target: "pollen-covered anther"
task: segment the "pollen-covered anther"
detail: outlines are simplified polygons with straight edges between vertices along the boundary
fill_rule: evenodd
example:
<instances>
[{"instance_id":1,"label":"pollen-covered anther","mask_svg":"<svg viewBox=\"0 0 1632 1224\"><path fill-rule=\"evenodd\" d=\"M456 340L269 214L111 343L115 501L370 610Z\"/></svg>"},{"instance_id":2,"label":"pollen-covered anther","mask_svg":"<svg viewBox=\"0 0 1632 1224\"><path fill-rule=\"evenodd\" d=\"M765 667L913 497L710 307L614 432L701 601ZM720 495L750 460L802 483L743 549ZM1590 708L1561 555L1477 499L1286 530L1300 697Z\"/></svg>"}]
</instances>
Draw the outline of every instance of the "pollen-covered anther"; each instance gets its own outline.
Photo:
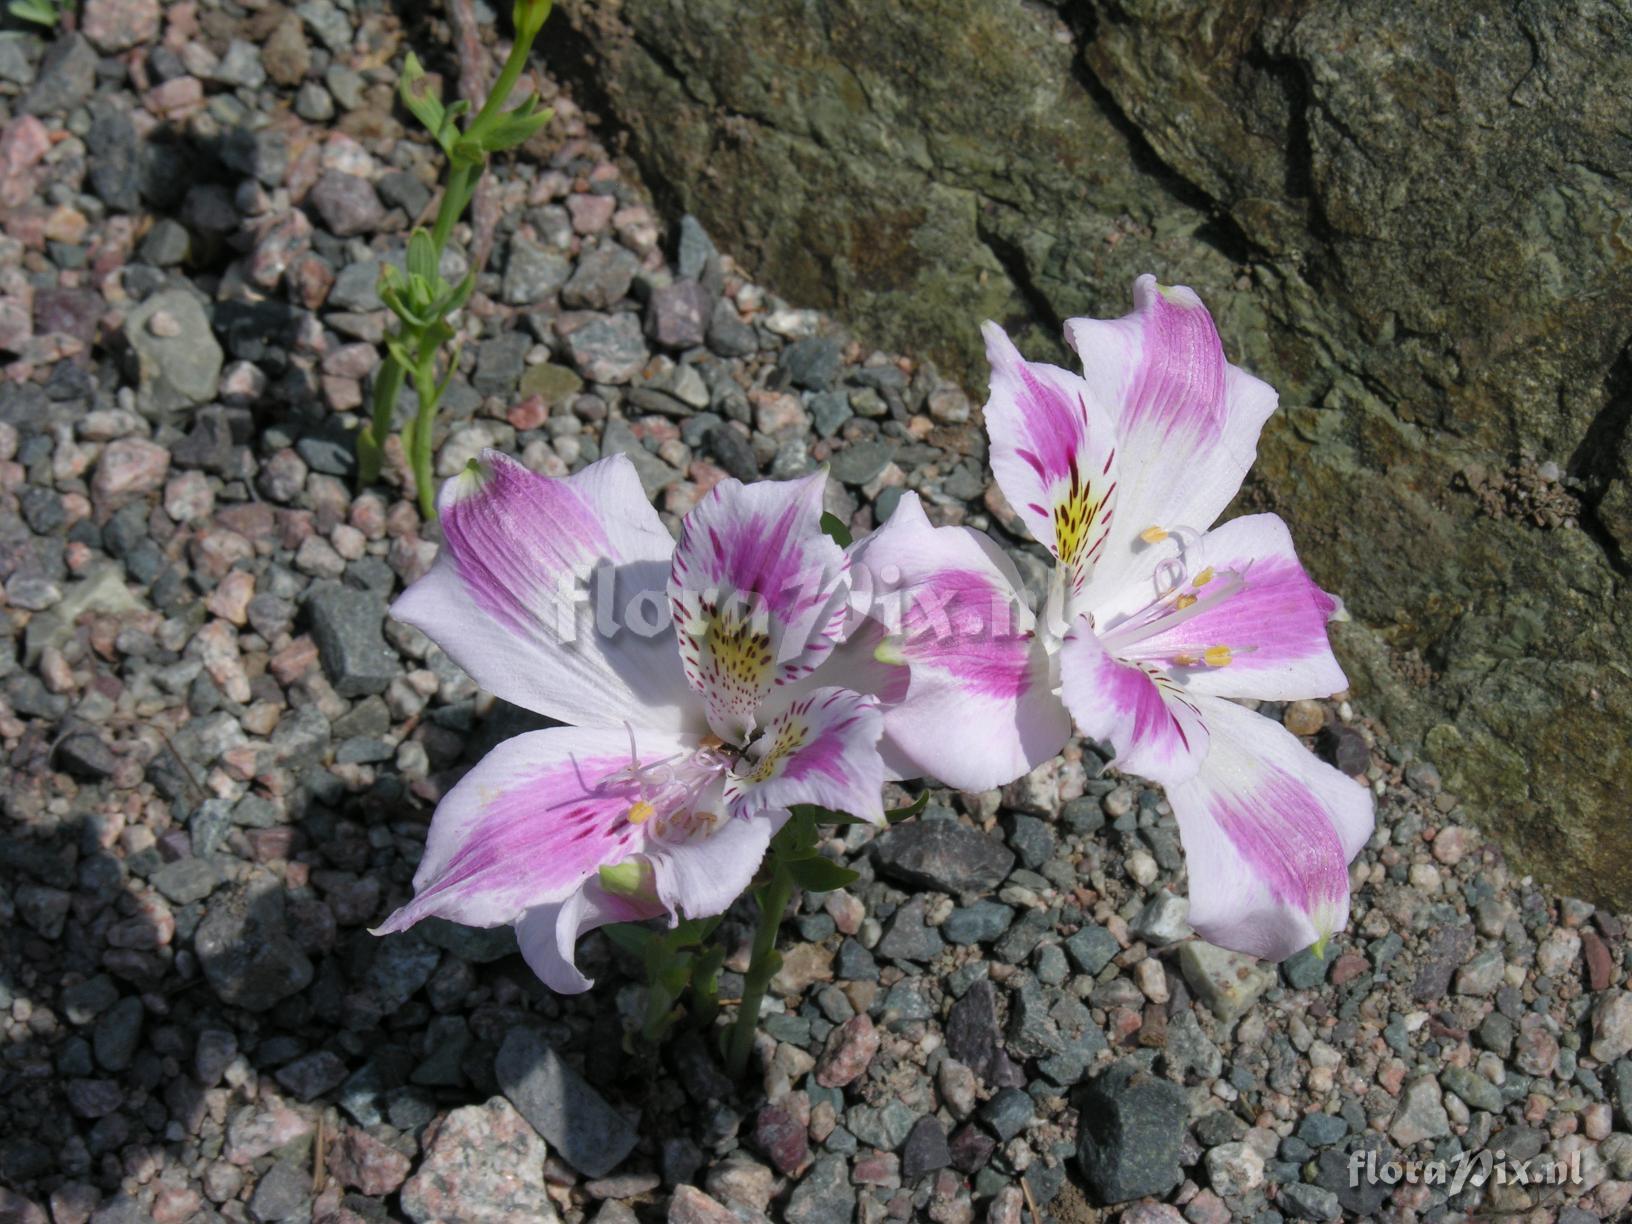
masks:
<instances>
[{"instance_id":1,"label":"pollen-covered anther","mask_svg":"<svg viewBox=\"0 0 1632 1224\"><path fill-rule=\"evenodd\" d=\"M1208 667L1221 668L1227 666L1232 661L1233 655L1231 648L1226 645L1216 645L1206 649L1203 658Z\"/></svg>"},{"instance_id":2,"label":"pollen-covered anther","mask_svg":"<svg viewBox=\"0 0 1632 1224\"><path fill-rule=\"evenodd\" d=\"M1214 567L1209 565L1199 572L1195 576L1192 580L1192 585L1197 588L1204 586L1213 580L1216 575Z\"/></svg>"},{"instance_id":3,"label":"pollen-covered anther","mask_svg":"<svg viewBox=\"0 0 1632 1224\"><path fill-rule=\"evenodd\" d=\"M1140 534L1140 539L1148 544L1156 544L1168 538L1170 532L1159 526L1153 525L1143 530Z\"/></svg>"},{"instance_id":4,"label":"pollen-covered anther","mask_svg":"<svg viewBox=\"0 0 1632 1224\"><path fill-rule=\"evenodd\" d=\"M626 816L630 823L638 825L643 824L655 814L655 809L651 803L641 800L631 805L627 811Z\"/></svg>"}]
</instances>

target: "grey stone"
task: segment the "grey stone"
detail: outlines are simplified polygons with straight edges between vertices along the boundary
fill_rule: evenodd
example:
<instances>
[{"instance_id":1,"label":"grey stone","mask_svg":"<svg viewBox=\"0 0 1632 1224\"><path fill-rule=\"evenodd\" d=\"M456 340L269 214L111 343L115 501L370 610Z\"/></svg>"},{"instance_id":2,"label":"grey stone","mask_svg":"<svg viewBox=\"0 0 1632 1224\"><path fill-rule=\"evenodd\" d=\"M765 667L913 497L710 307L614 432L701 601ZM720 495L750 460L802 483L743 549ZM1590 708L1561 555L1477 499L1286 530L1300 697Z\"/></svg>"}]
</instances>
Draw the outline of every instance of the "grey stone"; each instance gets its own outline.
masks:
<instances>
[{"instance_id":1,"label":"grey stone","mask_svg":"<svg viewBox=\"0 0 1632 1224\"><path fill-rule=\"evenodd\" d=\"M1496 1085L1477 1072L1466 1067L1448 1066L1440 1074L1440 1081L1443 1087L1463 1100L1470 1108L1499 1113L1504 1104L1501 1092Z\"/></svg>"},{"instance_id":2,"label":"grey stone","mask_svg":"<svg viewBox=\"0 0 1632 1224\"><path fill-rule=\"evenodd\" d=\"M992 837L949 820L915 820L895 826L871 843L880 872L905 884L958 894L991 891L1005 879L1014 865L1014 854Z\"/></svg>"},{"instance_id":3,"label":"grey stone","mask_svg":"<svg viewBox=\"0 0 1632 1224\"><path fill-rule=\"evenodd\" d=\"M265 1011L292 994L302 991L312 980L313 965L286 932L282 881L269 873L258 870L213 899L194 936L194 950L209 986L224 1003L253 1012Z\"/></svg>"},{"instance_id":4,"label":"grey stone","mask_svg":"<svg viewBox=\"0 0 1632 1224\"><path fill-rule=\"evenodd\" d=\"M250 1217L261 1224L275 1224L309 1217L312 1184L309 1174L303 1169L288 1161L278 1161L260 1177L248 1205Z\"/></svg>"},{"instance_id":5,"label":"grey stone","mask_svg":"<svg viewBox=\"0 0 1632 1224\"><path fill-rule=\"evenodd\" d=\"M586 1177L605 1177L631 1153L639 1137L636 1128L613 1108L534 1031L517 1027L507 1034L496 1058L495 1073L505 1096L549 1144L552 1151Z\"/></svg>"},{"instance_id":6,"label":"grey stone","mask_svg":"<svg viewBox=\"0 0 1632 1224\"><path fill-rule=\"evenodd\" d=\"M963 945L991 942L1003 934L1014 920L1014 911L1009 906L993 901L981 901L971 905L954 909L939 928L943 937L952 944Z\"/></svg>"},{"instance_id":7,"label":"grey stone","mask_svg":"<svg viewBox=\"0 0 1632 1224\"><path fill-rule=\"evenodd\" d=\"M88 99L96 85L97 54L80 34L74 33L58 39L47 50L34 83L22 100L20 109L26 114L41 116L65 113Z\"/></svg>"},{"instance_id":8,"label":"grey stone","mask_svg":"<svg viewBox=\"0 0 1632 1224\"><path fill-rule=\"evenodd\" d=\"M933 1116L924 1116L914 1124L906 1139L901 1151L900 1171L903 1182L909 1186L925 1174L947 1167L952 1163L946 1134L939 1120Z\"/></svg>"},{"instance_id":9,"label":"grey stone","mask_svg":"<svg viewBox=\"0 0 1632 1224\"><path fill-rule=\"evenodd\" d=\"M631 314L621 313L594 318L565 337L568 353L575 368L588 381L616 385L628 383L638 375L649 356L637 319Z\"/></svg>"},{"instance_id":10,"label":"grey stone","mask_svg":"<svg viewBox=\"0 0 1632 1224\"><path fill-rule=\"evenodd\" d=\"M1185 1008L1169 1019L1166 1042L1163 1051L1167 1072L1183 1080L1191 1071L1204 1080L1214 1079L1221 1073L1223 1063L1222 1055L1218 1048L1202 1030L1193 1008Z\"/></svg>"},{"instance_id":11,"label":"grey stone","mask_svg":"<svg viewBox=\"0 0 1632 1224\"><path fill-rule=\"evenodd\" d=\"M917 896L900 907L891 920L889 928L874 950L876 954L889 958L924 963L934 959L946 946L939 932L924 923L926 899Z\"/></svg>"},{"instance_id":12,"label":"grey stone","mask_svg":"<svg viewBox=\"0 0 1632 1224\"><path fill-rule=\"evenodd\" d=\"M1065 940L1064 944L1067 954L1080 972L1093 976L1098 974L1122 949L1116 939L1106 928L1090 923Z\"/></svg>"},{"instance_id":13,"label":"grey stone","mask_svg":"<svg viewBox=\"0 0 1632 1224\"><path fill-rule=\"evenodd\" d=\"M683 474L644 447L625 420L612 420L607 423L602 436L602 455L624 454L632 461L647 497L654 498Z\"/></svg>"},{"instance_id":14,"label":"grey stone","mask_svg":"<svg viewBox=\"0 0 1632 1224\"><path fill-rule=\"evenodd\" d=\"M1336 1194L1320 1186L1299 1181L1292 1181L1282 1185L1278 1192L1277 1203L1285 1213L1296 1219L1319 1221L1334 1221L1340 1218L1341 1206Z\"/></svg>"},{"instance_id":15,"label":"grey stone","mask_svg":"<svg viewBox=\"0 0 1632 1224\"><path fill-rule=\"evenodd\" d=\"M1019 1088L1008 1087L1002 1089L979 1108L979 1118L993 1133L1004 1144L1022 1132L1034 1116L1035 1110L1031 1097Z\"/></svg>"},{"instance_id":16,"label":"grey stone","mask_svg":"<svg viewBox=\"0 0 1632 1224\"><path fill-rule=\"evenodd\" d=\"M1109 1204L1149 1195L1164 1195L1183 1179L1178 1157L1189 1112L1188 1098L1180 1086L1150 1075L1131 1060L1124 1060L1087 1084L1079 1110L1078 1165L1098 1201Z\"/></svg>"},{"instance_id":17,"label":"grey stone","mask_svg":"<svg viewBox=\"0 0 1632 1224\"><path fill-rule=\"evenodd\" d=\"M309 198L326 228L339 237L349 237L373 232L384 218L385 211L372 184L365 178L332 170L325 173L313 187Z\"/></svg>"},{"instance_id":18,"label":"grey stone","mask_svg":"<svg viewBox=\"0 0 1632 1224\"><path fill-rule=\"evenodd\" d=\"M563 306L578 309L604 310L614 306L627 295L640 265L634 254L618 245L606 245L589 252L581 257L576 270L559 291Z\"/></svg>"},{"instance_id":19,"label":"grey stone","mask_svg":"<svg viewBox=\"0 0 1632 1224\"><path fill-rule=\"evenodd\" d=\"M111 978L104 974L99 974L64 989L61 996L63 1011L70 1023L81 1025L88 1023L114 1004L120 998L117 987Z\"/></svg>"},{"instance_id":20,"label":"grey stone","mask_svg":"<svg viewBox=\"0 0 1632 1224\"><path fill-rule=\"evenodd\" d=\"M1198 999L1207 1004L1219 1019L1229 1021L1242 1014L1274 981L1274 974L1250 957L1211 945L1199 940L1192 940L1180 946L1179 959L1184 978Z\"/></svg>"},{"instance_id":21,"label":"grey stone","mask_svg":"<svg viewBox=\"0 0 1632 1224\"><path fill-rule=\"evenodd\" d=\"M315 590L305 602L311 630L326 675L340 696L353 697L382 693L401 670L396 656L384 640L382 629L387 603L379 595L330 584Z\"/></svg>"},{"instance_id":22,"label":"grey stone","mask_svg":"<svg viewBox=\"0 0 1632 1224\"><path fill-rule=\"evenodd\" d=\"M646 334L661 347L678 350L701 346L707 338L714 300L703 286L694 281L679 280L667 285L654 289L648 302L646 316Z\"/></svg>"},{"instance_id":23,"label":"grey stone","mask_svg":"<svg viewBox=\"0 0 1632 1224\"><path fill-rule=\"evenodd\" d=\"M794 386L810 391L824 391L831 385L840 368L842 353L838 340L823 335L798 339L784 348L778 360L778 365Z\"/></svg>"},{"instance_id":24,"label":"grey stone","mask_svg":"<svg viewBox=\"0 0 1632 1224\"><path fill-rule=\"evenodd\" d=\"M92 124L85 137L86 147L90 155L89 174L92 189L109 208L125 212L133 212L140 208L140 147L129 112L121 106L100 102L92 107ZM141 245L142 257L160 267L179 264L180 258L162 262L149 254L151 235ZM167 220L155 228L172 231L180 227L175 222Z\"/></svg>"},{"instance_id":25,"label":"grey stone","mask_svg":"<svg viewBox=\"0 0 1632 1224\"><path fill-rule=\"evenodd\" d=\"M124 333L132 354L139 412L157 421L166 422L178 411L209 402L216 396L224 355L201 304L192 293L179 289L162 291L146 299L126 316ZM162 318L168 321L155 325L155 318Z\"/></svg>"},{"instance_id":26,"label":"grey stone","mask_svg":"<svg viewBox=\"0 0 1632 1224\"><path fill-rule=\"evenodd\" d=\"M507 397L513 395L525 369L525 357L533 343L521 332L506 332L482 342L478 350L477 366L471 380L472 387L481 395Z\"/></svg>"},{"instance_id":27,"label":"grey stone","mask_svg":"<svg viewBox=\"0 0 1632 1224\"><path fill-rule=\"evenodd\" d=\"M990 981L984 978L974 983L952 1007L945 1022L945 1037L948 1053L955 1059L984 1077L1000 1051L1002 1039L997 1019L995 989Z\"/></svg>"},{"instance_id":28,"label":"grey stone","mask_svg":"<svg viewBox=\"0 0 1632 1224\"><path fill-rule=\"evenodd\" d=\"M1317 1111L1308 1115L1299 1122L1295 1136L1313 1148L1326 1147L1341 1141L1348 1135L1350 1128L1348 1122L1340 1116Z\"/></svg>"},{"instance_id":29,"label":"grey stone","mask_svg":"<svg viewBox=\"0 0 1632 1224\"><path fill-rule=\"evenodd\" d=\"M534 305L547 301L558 292L572 274L573 265L565 255L544 248L522 237L517 237L511 241L501 289L503 301L510 305Z\"/></svg>"},{"instance_id":30,"label":"grey stone","mask_svg":"<svg viewBox=\"0 0 1632 1224\"><path fill-rule=\"evenodd\" d=\"M859 486L872 481L892 460L896 451L895 443L884 440L852 442L834 453L830 461L830 471L833 479L845 484Z\"/></svg>"},{"instance_id":31,"label":"grey stone","mask_svg":"<svg viewBox=\"0 0 1632 1224\"><path fill-rule=\"evenodd\" d=\"M126 996L120 999L98 1017L93 1033L93 1043L97 1064L106 1071L119 1072L129 1068L136 1052L140 1039L144 1017L144 1010L141 1000L133 996Z\"/></svg>"},{"instance_id":32,"label":"grey stone","mask_svg":"<svg viewBox=\"0 0 1632 1224\"><path fill-rule=\"evenodd\" d=\"M857 1192L851 1185L846 1162L842 1156L829 1154L819 1157L792 1192L782 1217L789 1224L853 1224L857 1204Z\"/></svg>"}]
</instances>

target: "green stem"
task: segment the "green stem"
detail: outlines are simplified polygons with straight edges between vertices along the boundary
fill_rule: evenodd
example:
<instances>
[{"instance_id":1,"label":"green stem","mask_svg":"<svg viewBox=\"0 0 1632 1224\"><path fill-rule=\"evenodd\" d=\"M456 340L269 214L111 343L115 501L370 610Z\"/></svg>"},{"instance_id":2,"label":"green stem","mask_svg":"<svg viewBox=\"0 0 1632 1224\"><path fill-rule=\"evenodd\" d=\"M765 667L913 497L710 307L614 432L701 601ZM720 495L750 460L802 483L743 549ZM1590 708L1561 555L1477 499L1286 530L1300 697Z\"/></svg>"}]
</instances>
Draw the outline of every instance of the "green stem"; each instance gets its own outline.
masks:
<instances>
[{"instance_id":1,"label":"green stem","mask_svg":"<svg viewBox=\"0 0 1632 1224\"><path fill-rule=\"evenodd\" d=\"M745 979L742 998L730 1037L728 1062L731 1073L739 1077L746 1072L765 992L780 963L775 946L782 917L793 892L794 882L786 867L773 853L772 876L758 891L757 898L760 908L760 921L754 937L751 961Z\"/></svg>"},{"instance_id":2,"label":"green stem","mask_svg":"<svg viewBox=\"0 0 1632 1224\"><path fill-rule=\"evenodd\" d=\"M389 354L375 384L372 422L360 433L357 446L359 487L365 487L379 480L386 440L391 433L395 411L408 372ZM457 163L452 166L431 235L438 260L449 242L453 229L470 204L485 163ZM499 116L522 73L539 30L520 31L485 103L465 133L478 135ZM412 435L410 460L419 483L418 498L422 514L427 520L436 516L429 450L436 400L434 393L428 400L421 387L423 370L415 373L415 387L420 390L420 413ZM422 336L405 327L399 333L409 346L420 344Z\"/></svg>"},{"instance_id":3,"label":"green stem","mask_svg":"<svg viewBox=\"0 0 1632 1224\"><path fill-rule=\"evenodd\" d=\"M432 468L432 445L435 417L439 399L433 350L429 353L423 353L414 377L416 393L419 400L418 410L412 432L410 461L415 477L418 501L422 518L428 522L436 517L436 502Z\"/></svg>"}]
</instances>

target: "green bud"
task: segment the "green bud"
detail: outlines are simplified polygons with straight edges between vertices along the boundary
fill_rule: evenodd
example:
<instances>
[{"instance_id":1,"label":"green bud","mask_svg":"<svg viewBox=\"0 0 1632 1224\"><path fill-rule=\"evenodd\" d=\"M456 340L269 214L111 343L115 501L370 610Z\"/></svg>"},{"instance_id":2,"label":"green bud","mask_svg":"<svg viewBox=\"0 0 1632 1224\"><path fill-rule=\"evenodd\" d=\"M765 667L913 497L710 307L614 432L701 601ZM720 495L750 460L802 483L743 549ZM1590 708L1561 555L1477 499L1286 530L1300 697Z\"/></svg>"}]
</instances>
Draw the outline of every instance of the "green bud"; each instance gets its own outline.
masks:
<instances>
[{"instance_id":1,"label":"green bud","mask_svg":"<svg viewBox=\"0 0 1632 1224\"><path fill-rule=\"evenodd\" d=\"M612 866L604 866L599 869L599 877L602 887L613 895L637 899L651 896L656 881L648 863L642 858L631 858Z\"/></svg>"},{"instance_id":2,"label":"green bud","mask_svg":"<svg viewBox=\"0 0 1632 1224\"><path fill-rule=\"evenodd\" d=\"M519 38L528 39L536 36L548 17L552 7L552 0L516 0L513 11L513 20Z\"/></svg>"}]
</instances>

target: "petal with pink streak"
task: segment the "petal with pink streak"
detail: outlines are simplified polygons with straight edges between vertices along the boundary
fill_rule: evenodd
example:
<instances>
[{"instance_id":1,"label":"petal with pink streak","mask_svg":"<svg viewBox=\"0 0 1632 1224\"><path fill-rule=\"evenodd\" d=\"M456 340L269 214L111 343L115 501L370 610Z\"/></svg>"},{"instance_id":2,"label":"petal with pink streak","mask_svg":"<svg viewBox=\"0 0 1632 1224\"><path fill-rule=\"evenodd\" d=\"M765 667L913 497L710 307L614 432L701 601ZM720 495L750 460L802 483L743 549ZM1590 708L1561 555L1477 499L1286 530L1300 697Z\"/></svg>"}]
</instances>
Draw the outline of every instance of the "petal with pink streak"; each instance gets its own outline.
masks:
<instances>
[{"instance_id":1,"label":"petal with pink streak","mask_svg":"<svg viewBox=\"0 0 1632 1224\"><path fill-rule=\"evenodd\" d=\"M627 730L562 728L527 733L502 742L448 792L437 807L414 883L415 897L384 921L380 933L403 930L431 914L468 925L485 927L514 922L531 908L568 899L603 866L614 865L648 848L648 827L631 819L631 808L643 795L640 785L623 775L632 762ZM695 748L696 739L643 730L638 737L638 761L653 765Z\"/></svg>"},{"instance_id":2,"label":"petal with pink streak","mask_svg":"<svg viewBox=\"0 0 1632 1224\"><path fill-rule=\"evenodd\" d=\"M1189 922L1203 938L1217 945L1277 962L1344 927L1349 909L1348 865L1369 839L1375 822L1371 791L1318 760L1278 723L1227 701L1203 697L1203 709L1212 733L1212 747L1202 771L1189 782L1168 788L1168 799L1178 819L1190 876Z\"/></svg>"},{"instance_id":3,"label":"petal with pink streak","mask_svg":"<svg viewBox=\"0 0 1632 1224\"><path fill-rule=\"evenodd\" d=\"M606 891L594 878L565 900L529 908L516 925L518 943L524 959L546 986L560 994L576 994L588 990L594 983L579 970L574 959L576 943L584 934L607 924L646 920L664 912L663 904L619 896Z\"/></svg>"},{"instance_id":4,"label":"petal with pink streak","mask_svg":"<svg viewBox=\"0 0 1632 1224\"><path fill-rule=\"evenodd\" d=\"M1130 614L1099 620L1101 640L1119 657L1168 669L1190 692L1268 700L1326 697L1347 687L1347 681L1332 652L1326 626L1339 605L1310 579L1298 560L1287 526L1277 516L1265 514L1234 519L1202 537L1172 567L1144 577L1148 596L1159 586L1166 592Z\"/></svg>"},{"instance_id":5,"label":"petal with pink streak","mask_svg":"<svg viewBox=\"0 0 1632 1224\"><path fill-rule=\"evenodd\" d=\"M1118 769L1170 786L1193 777L1208 754L1210 734L1206 719L1178 685L1159 668L1122 660L1111 653L1084 617L1068 632L1060 653L1061 695L1082 734L1111 745L1117 754L1113 763Z\"/></svg>"},{"instance_id":6,"label":"petal with pink streak","mask_svg":"<svg viewBox=\"0 0 1632 1224\"><path fill-rule=\"evenodd\" d=\"M826 475L820 472L796 481L744 484L731 478L718 484L684 517L667 587L687 680L704 699L710 725L725 741L741 745L755 726L755 711L775 685L793 683L824 662L843 634L849 593L848 561L844 553L820 528Z\"/></svg>"},{"instance_id":7,"label":"petal with pink streak","mask_svg":"<svg viewBox=\"0 0 1632 1224\"><path fill-rule=\"evenodd\" d=\"M906 690L881 693L885 701L883 754L892 771L907 777L928 776L965 791L978 792L1008 783L1059 752L1070 735L1070 720L1051 688L1049 659L1034 629L1034 618L1022 595L1020 577L1008 557L987 537L969 528L932 526L915 494L905 494L885 525L852 548L858 608L869 619L851 638L875 641L874 658L906 670Z\"/></svg>"},{"instance_id":8,"label":"petal with pink streak","mask_svg":"<svg viewBox=\"0 0 1632 1224\"><path fill-rule=\"evenodd\" d=\"M1004 495L1036 539L1060 559L1079 588L1100 558L1112 525L1122 512L1114 427L1105 402L1084 380L1059 367L1025 361L1002 329L990 321L983 326L991 372L990 395L984 410L991 447L991 468Z\"/></svg>"},{"instance_id":9,"label":"petal with pink streak","mask_svg":"<svg viewBox=\"0 0 1632 1224\"><path fill-rule=\"evenodd\" d=\"M1194 291L1184 286L1160 286L1148 273L1134 281L1134 312L1117 319L1073 319L1066 323L1067 336L1083 363L1085 382L1113 416L1118 458L1118 502L1095 583L1114 582L1144 547L1140 535L1149 528L1206 530L1231 501L1255 458L1259 431L1277 404L1275 389L1227 362L1212 318Z\"/></svg>"},{"instance_id":10,"label":"petal with pink streak","mask_svg":"<svg viewBox=\"0 0 1632 1224\"><path fill-rule=\"evenodd\" d=\"M485 689L518 705L573 725L702 729L701 709L685 684L665 595L673 542L649 503L626 456L611 456L561 480L541 477L499 452L487 451L473 468L445 483L438 501L444 544L432 569L396 600L391 615L424 631Z\"/></svg>"},{"instance_id":11,"label":"petal with pink streak","mask_svg":"<svg viewBox=\"0 0 1632 1224\"><path fill-rule=\"evenodd\" d=\"M800 804L814 804L876 823L884 822L881 793L885 775L877 747L884 727L876 698L837 688L820 688L796 700L768 722L736 771L726 782L725 797L728 809L736 819L757 818L762 814Z\"/></svg>"}]
</instances>

